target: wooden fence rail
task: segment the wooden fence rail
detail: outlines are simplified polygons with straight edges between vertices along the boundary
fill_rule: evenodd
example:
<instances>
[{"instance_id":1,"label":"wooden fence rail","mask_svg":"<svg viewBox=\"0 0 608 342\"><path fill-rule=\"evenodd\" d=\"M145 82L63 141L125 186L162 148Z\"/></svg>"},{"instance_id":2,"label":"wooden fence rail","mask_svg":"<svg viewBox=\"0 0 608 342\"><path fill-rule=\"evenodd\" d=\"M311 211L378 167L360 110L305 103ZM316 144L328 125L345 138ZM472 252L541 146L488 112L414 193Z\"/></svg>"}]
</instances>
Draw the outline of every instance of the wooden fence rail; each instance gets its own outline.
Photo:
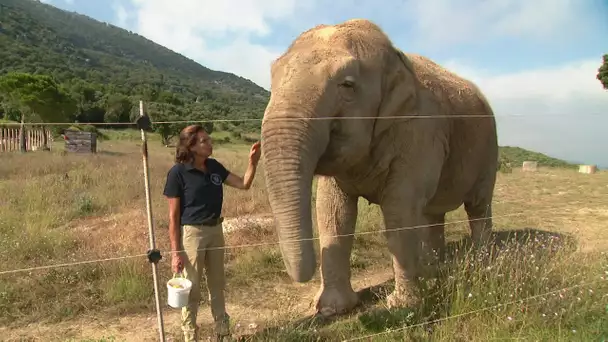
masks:
<instances>
[{"instance_id":1,"label":"wooden fence rail","mask_svg":"<svg viewBox=\"0 0 608 342\"><path fill-rule=\"evenodd\" d=\"M47 139L47 146L50 150L52 148L53 138L51 133L48 129L44 130L41 128L36 128L32 129L26 129L25 134L25 143L27 151L42 149L44 144L44 136L46 133ZM12 128L0 127L0 152L11 152L20 150L19 132L19 128Z\"/></svg>"}]
</instances>

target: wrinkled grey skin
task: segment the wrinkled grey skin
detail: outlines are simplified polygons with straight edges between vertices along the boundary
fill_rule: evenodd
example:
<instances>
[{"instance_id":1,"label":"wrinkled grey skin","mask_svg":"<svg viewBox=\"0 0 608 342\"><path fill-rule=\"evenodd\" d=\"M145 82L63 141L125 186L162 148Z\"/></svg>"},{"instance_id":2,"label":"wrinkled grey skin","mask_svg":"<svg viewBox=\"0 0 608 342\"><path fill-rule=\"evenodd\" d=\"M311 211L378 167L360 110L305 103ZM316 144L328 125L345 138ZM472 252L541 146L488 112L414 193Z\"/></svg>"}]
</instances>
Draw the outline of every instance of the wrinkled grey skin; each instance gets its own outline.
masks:
<instances>
[{"instance_id":1,"label":"wrinkled grey skin","mask_svg":"<svg viewBox=\"0 0 608 342\"><path fill-rule=\"evenodd\" d=\"M414 280L421 274L422 251L426 245L443 255L445 242L443 234L445 213L456 209L463 204L470 219L490 218L498 155L497 136L493 113L485 98L475 85L447 71L424 57L402 53L396 49L378 27L366 20L353 20L334 26L318 26L301 34L272 66L271 94L262 125L262 154L270 202L280 240L310 239L312 235L311 208L311 184L315 174L319 177L316 206L320 239L322 285L317 295L317 310L326 315L348 312L359 301L351 285L350 257L354 236L332 237L354 232L357 215L357 203L360 196L380 206L387 230L422 225L433 226L427 229L414 229L385 232L394 265L395 287L387 302L391 307L415 304L418 300L411 292ZM280 243L287 271L293 280L306 283L314 276L316 264L312 240ZM493 224L489 219L470 222L472 237L478 246L488 241ZM467 115L486 115L482 118L438 118L393 119L394 116ZM375 119L339 120L338 117L371 117ZM306 121L306 117L331 119Z\"/></svg>"}]
</instances>

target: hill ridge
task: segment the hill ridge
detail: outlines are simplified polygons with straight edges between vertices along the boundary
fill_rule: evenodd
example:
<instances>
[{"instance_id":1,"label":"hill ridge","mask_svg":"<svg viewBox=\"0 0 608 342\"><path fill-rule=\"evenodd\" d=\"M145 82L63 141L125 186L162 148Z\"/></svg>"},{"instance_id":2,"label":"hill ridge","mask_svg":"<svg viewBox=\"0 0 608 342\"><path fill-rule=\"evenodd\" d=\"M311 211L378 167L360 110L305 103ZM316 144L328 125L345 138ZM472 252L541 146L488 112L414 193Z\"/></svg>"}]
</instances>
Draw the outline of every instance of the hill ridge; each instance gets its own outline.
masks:
<instances>
[{"instance_id":1,"label":"hill ridge","mask_svg":"<svg viewBox=\"0 0 608 342\"><path fill-rule=\"evenodd\" d=\"M139 34L77 12L64 10L35 0L0 0L0 45L4 46L0 53L0 75L12 72L21 72L51 75L77 98L84 98L76 116L79 122L99 122L118 100L111 101L112 96L127 97L132 104L120 116L119 122L128 121L133 107L139 99L166 104L167 112L179 113L180 118L197 119L226 118L230 119L251 118L261 118L269 97L269 92L254 82L237 74L211 69L182 54L178 53ZM0 118L12 119L6 102L0 98L4 108L0 110ZM235 124L255 131L257 126L244 122Z\"/></svg>"}]
</instances>

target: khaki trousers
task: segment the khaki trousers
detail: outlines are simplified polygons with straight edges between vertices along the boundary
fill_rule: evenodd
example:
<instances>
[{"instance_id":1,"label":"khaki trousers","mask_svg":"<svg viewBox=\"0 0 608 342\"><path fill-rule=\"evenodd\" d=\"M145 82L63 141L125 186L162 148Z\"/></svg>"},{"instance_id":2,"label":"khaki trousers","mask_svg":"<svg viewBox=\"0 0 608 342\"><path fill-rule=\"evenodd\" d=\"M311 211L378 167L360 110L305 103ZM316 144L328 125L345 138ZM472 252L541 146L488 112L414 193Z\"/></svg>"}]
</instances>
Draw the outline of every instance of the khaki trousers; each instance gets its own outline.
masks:
<instances>
[{"instance_id":1,"label":"khaki trousers","mask_svg":"<svg viewBox=\"0 0 608 342\"><path fill-rule=\"evenodd\" d=\"M217 334L224 335L229 335L229 317L226 312L224 291L225 287L224 258L224 238L222 224L215 226L182 225L182 245L184 260L183 276L190 280L192 284L188 305L182 309L182 328L186 341L193 341L197 338L198 330L196 323L198 310L201 297L201 282L204 269L212 315L214 320Z\"/></svg>"}]
</instances>

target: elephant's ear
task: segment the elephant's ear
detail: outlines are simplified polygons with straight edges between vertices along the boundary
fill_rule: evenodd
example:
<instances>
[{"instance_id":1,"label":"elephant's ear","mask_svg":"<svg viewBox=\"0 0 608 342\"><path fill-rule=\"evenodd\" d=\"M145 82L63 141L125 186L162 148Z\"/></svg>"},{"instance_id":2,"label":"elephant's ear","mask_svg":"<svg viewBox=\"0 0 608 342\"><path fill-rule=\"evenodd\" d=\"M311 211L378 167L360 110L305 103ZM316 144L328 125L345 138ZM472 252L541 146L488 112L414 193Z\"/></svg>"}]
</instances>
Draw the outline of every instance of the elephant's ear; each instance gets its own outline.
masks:
<instances>
[{"instance_id":1,"label":"elephant's ear","mask_svg":"<svg viewBox=\"0 0 608 342\"><path fill-rule=\"evenodd\" d=\"M375 119L373 137L376 138L380 136L398 120L405 120L403 119L396 119L391 117L414 115L416 106L417 96L417 83L411 61L397 48L392 47L385 56L383 73L382 78L382 85L381 100L377 114L378 120Z\"/></svg>"}]
</instances>

